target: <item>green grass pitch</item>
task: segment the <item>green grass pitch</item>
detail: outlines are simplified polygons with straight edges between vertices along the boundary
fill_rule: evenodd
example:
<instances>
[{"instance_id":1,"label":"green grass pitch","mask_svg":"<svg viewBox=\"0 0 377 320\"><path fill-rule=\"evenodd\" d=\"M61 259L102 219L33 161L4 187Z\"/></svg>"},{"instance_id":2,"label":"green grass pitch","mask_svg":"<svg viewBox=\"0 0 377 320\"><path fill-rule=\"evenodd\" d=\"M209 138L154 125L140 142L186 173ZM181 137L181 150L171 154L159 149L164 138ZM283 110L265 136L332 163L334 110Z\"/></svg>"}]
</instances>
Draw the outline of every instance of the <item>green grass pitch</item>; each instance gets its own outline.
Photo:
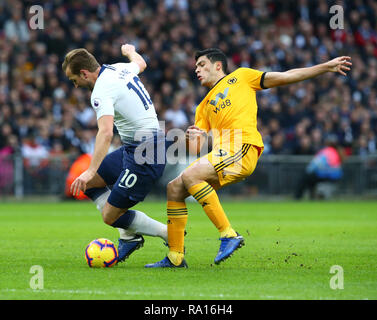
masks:
<instances>
[{"instance_id":1,"label":"green grass pitch","mask_svg":"<svg viewBox=\"0 0 377 320\"><path fill-rule=\"evenodd\" d=\"M188 203L189 216L185 241L188 269L144 269L145 264L161 260L168 252L161 239L147 237L143 248L135 252L127 261L112 268L92 269L87 266L84 256L84 249L91 240L101 237L108 238L117 243L118 231L104 224L94 205L88 202L67 202L63 203L0 203L0 299L87 299L168 300L172 299L187 300L316 299L377 299L377 202L224 202L223 205L235 229L245 237L245 246L240 249L229 259L218 266L212 263L219 247L218 233L197 203ZM162 222L166 222L165 202L144 202L135 207ZM43 289L30 289L30 281L34 274L29 271L34 264L43 267ZM329 273L334 264L343 268L343 289L332 289L330 285L332 276L341 276L340 272Z\"/></svg>"}]
</instances>

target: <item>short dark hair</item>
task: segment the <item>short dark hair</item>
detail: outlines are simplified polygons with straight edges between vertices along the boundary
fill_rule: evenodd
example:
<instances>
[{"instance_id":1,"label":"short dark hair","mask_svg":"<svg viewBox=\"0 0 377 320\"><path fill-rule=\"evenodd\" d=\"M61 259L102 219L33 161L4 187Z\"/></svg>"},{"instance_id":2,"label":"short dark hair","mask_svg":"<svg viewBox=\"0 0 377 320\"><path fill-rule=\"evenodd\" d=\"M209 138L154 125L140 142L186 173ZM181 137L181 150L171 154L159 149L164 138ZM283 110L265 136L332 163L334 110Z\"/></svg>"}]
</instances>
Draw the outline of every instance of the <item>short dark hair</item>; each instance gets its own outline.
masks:
<instances>
[{"instance_id":1,"label":"short dark hair","mask_svg":"<svg viewBox=\"0 0 377 320\"><path fill-rule=\"evenodd\" d=\"M225 54L220 49L216 48L209 48L204 50L198 51L195 54L195 61L196 61L202 56L206 56L210 61L212 63L219 61L222 63L222 69L224 73L228 73L227 68L227 58Z\"/></svg>"},{"instance_id":2,"label":"short dark hair","mask_svg":"<svg viewBox=\"0 0 377 320\"><path fill-rule=\"evenodd\" d=\"M69 65L72 74L79 75L81 69L85 69L91 72L93 72L100 66L95 57L84 48L78 48L80 49L75 49L69 52L65 57L62 67L64 73Z\"/></svg>"}]
</instances>

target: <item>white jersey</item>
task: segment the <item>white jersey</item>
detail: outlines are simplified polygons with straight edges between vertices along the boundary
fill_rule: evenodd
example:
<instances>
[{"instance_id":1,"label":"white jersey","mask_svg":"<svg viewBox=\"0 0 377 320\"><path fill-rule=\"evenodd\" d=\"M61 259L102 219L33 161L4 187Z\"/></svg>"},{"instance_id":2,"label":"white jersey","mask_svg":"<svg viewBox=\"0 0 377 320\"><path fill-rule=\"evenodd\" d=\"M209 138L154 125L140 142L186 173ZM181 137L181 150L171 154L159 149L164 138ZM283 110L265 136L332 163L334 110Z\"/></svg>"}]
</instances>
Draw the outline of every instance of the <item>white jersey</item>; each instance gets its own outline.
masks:
<instances>
[{"instance_id":1,"label":"white jersey","mask_svg":"<svg viewBox=\"0 0 377 320\"><path fill-rule=\"evenodd\" d=\"M123 142L132 142L136 131L155 131L160 129L155 109L150 97L144 86L138 76L140 70L138 64L132 63L118 63L110 65L103 65L94 86L91 96L91 103L97 115L97 120L105 115L110 115L114 116L114 123Z\"/></svg>"}]
</instances>

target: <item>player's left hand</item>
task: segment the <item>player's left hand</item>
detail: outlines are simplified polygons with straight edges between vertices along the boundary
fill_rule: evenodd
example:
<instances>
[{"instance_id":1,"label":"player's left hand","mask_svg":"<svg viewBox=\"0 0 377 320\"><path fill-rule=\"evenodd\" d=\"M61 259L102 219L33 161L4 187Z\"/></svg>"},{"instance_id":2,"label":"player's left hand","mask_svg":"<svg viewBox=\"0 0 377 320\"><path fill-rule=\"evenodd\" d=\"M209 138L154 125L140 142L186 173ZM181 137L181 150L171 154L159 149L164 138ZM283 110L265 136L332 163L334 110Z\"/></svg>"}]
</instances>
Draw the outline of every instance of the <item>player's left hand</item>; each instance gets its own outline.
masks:
<instances>
[{"instance_id":1,"label":"player's left hand","mask_svg":"<svg viewBox=\"0 0 377 320\"><path fill-rule=\"evenodd\" d=\"M84 171L79 177L77 177L71 185L70 190L73 196L78 196L80 192L81 191L85 192L86 191L87 183L95 176L88 170Z\"/></svg>"},{"instance_id":2,"label":"player's left hand","mask_svg":"<svg viewBox=\"0 0 377 320\"><path fill-rule=\"evenodd\" d=\"M131 54L135 52L136 50L134 45L128 44L123 44L121 47L121 51L122 55L125 55L123 56L129 57L130 55Z\"/></svg>"},{"instance_id":3,"label":"player's left hand","mask_svg":"<svg viewBox=\"0 0 377 320\"><path fill-rule=\"evenodd\" d=\"M352 64L351 59L351 57L347 56L341 56L327 62L327 65L329 69L329 71L333 72L337 72L345 76L346 76L346 72L344 71L349 71Z\"/></svg>"}]
</instances>

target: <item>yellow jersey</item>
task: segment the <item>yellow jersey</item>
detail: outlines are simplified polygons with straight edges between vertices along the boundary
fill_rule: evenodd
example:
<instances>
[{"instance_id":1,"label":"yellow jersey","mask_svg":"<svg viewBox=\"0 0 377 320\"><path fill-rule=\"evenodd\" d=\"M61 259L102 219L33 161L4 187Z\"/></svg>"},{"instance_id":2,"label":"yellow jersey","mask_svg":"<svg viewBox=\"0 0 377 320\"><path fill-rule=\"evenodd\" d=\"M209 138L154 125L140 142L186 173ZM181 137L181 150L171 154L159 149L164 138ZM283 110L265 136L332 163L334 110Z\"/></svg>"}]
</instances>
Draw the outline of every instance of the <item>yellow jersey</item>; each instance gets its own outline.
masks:
<instances>
[{"instance_id":1,"label":"yellow jersey","mask_svg":"<svg viewBox=\"0 0 377 320\"><path fill-rule=\"evenodd\" d=\"M241 142L254 145L263 148L263 143L262 138L257 129L257 112L256 91L264 89L260 86L263 85L264 72L248 68L238 68L238 69L222 78L208 93L198 106L196 110L195 119L195 125L203 130L207 132L212 131L214 140L213 147L226 143L230 143L235 139L241 139Z\"/></svg>"}]
</instances>

